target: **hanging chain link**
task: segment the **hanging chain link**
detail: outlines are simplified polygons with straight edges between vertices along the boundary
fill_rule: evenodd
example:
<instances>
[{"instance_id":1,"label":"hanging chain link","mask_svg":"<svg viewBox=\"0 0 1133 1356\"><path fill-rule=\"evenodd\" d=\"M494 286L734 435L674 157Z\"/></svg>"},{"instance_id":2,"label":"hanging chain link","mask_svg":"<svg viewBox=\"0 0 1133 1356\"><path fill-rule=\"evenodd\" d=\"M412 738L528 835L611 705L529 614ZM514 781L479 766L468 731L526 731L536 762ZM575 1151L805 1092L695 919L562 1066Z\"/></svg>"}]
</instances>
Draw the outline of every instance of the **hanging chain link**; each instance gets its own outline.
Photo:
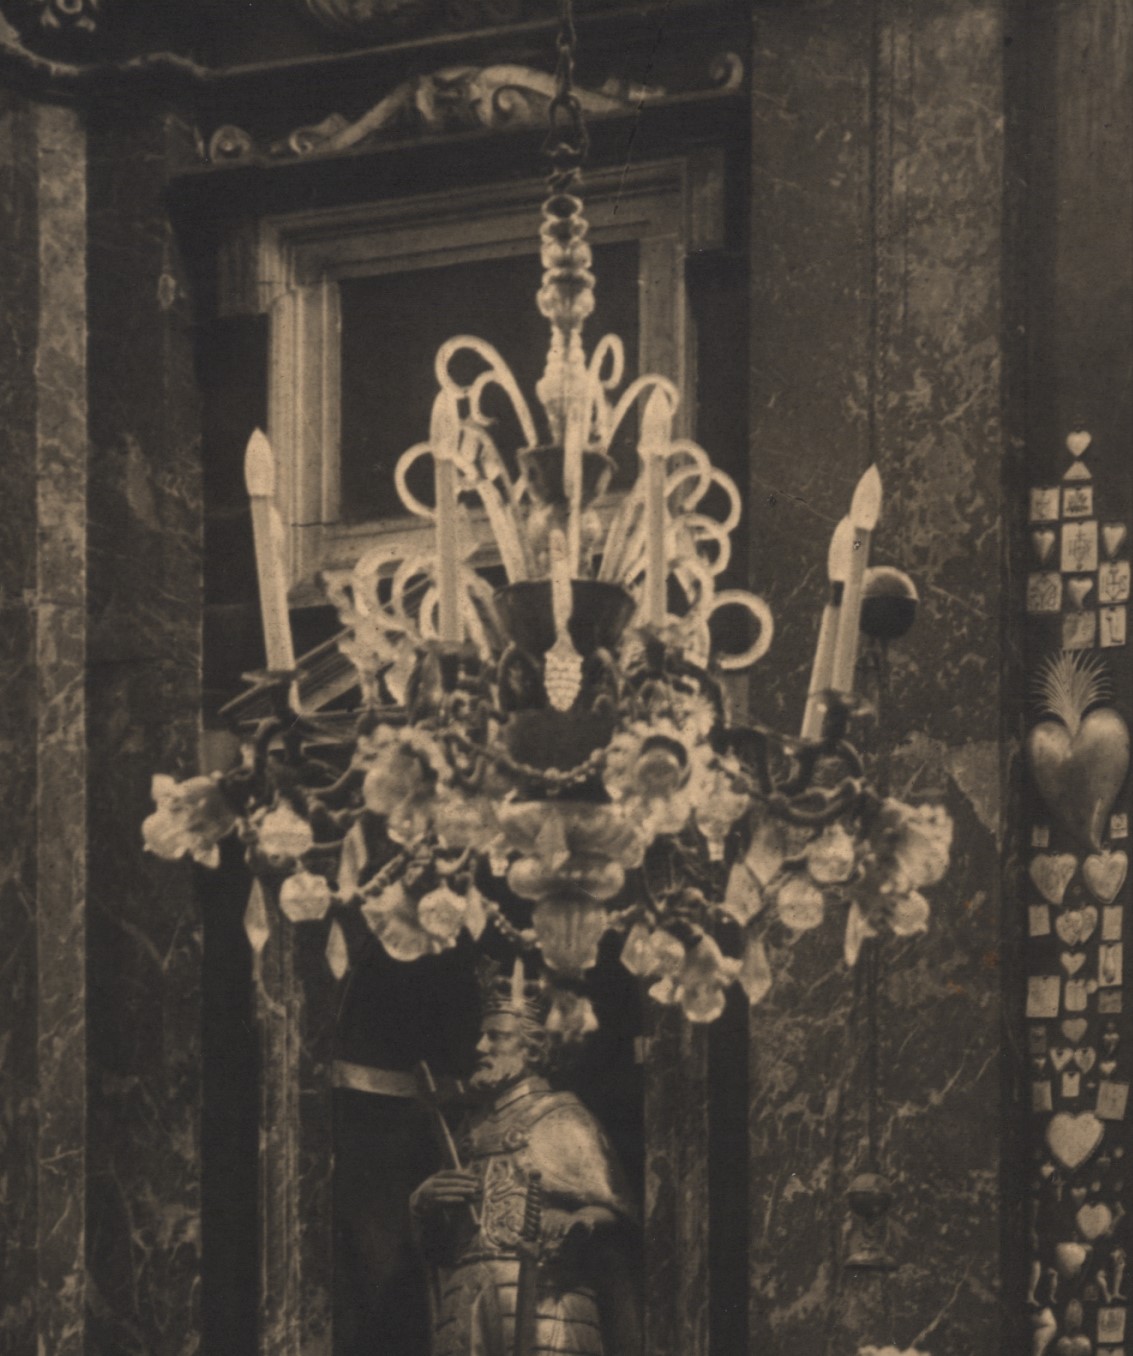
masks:
<instances>
[{"instance_id":1,"label":"hanging chain link","mask_svg":"<svg viewBox=\"0 0 1133 1356\"><path fill-rule=\"evenodd\" d=\"M542 151L551 164L549 179L552 189L557 192L566 191L576 183L589 147L589 137L583 118L582 106L574 90L574 73L577 44L577 37L572 0L561 0L559 30L557 36L556 90L548 109L548 133Z\"/></svg>"}]
</instances>

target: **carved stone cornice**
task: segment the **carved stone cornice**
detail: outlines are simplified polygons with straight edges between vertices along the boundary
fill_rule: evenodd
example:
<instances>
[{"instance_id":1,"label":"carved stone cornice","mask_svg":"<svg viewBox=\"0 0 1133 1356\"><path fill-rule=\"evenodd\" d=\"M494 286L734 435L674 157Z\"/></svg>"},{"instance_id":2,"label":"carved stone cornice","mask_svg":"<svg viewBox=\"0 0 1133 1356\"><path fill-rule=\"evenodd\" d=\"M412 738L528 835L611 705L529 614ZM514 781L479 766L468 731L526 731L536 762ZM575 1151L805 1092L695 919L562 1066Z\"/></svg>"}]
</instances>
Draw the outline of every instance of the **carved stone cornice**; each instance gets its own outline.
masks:
<instances>
[{"instance_id":1,"label":"carved stone cornice","mask_svg":"<svg viewBox=\"0 0 1133 1356\"><path fill-rule=\"evenodd\" d=\"M384 140L445 135L469 131L546 126L549 104L556 88L551 74L528 66L500 64L481 67L456 65L400 82L361 116L350 118L336 112L316 123L298 127L282 138L261 144L242 128L228 124L217 129L208 142L208 158L213 165L260 158L281 159L311 157L345 151ZM597 90L575 89L585 114L598 117L639 110L646 104L665 101L666 89L610 79ZM715 59L700 92L731 93L742 86L745 67L735 53L725 53Z\"/></svg>"}]
</instances>

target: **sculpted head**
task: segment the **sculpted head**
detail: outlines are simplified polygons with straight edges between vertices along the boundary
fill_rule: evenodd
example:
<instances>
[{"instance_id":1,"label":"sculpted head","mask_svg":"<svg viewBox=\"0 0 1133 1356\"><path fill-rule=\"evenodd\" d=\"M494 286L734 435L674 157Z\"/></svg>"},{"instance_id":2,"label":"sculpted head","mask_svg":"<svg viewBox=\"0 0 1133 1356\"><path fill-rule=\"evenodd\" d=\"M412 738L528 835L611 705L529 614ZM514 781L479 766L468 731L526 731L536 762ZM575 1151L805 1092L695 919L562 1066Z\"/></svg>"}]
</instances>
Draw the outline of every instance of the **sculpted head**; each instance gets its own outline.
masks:
<instances>
[{"instance_id":1,"label":"sculpted head","mask_svg":"<svg viewBox=\"0 0 1133 1356\"><path fill-rule=\"evenodd\" d=\"M528 1075L543 1073L548 1063L548 1035L540 1017L537 1005L525 992L522 998L502 985L497 985L488 997L482 1018L480 1039L477 1045L478 1063L469 1083L473 1089L489 1096L496 1096Z\"/></svg>"}]
</instances>

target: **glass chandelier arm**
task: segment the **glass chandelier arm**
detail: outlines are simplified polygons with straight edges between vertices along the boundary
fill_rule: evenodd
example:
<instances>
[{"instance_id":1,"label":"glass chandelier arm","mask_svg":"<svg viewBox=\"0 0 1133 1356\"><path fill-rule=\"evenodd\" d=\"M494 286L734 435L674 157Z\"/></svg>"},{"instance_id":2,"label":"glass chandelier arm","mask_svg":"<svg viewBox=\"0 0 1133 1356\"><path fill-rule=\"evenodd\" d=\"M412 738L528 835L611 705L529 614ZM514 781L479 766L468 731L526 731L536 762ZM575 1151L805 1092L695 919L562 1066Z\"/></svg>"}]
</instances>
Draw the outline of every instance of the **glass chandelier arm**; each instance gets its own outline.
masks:
<instances>
[{"instance_id":1,"label":"glass chandelier arm","mask_svg":"<svg viewBox=\"0 0 1133 1356\"><path fill-rule=\"evenodd\" d=\"M713 469L707 452L695 442L685 439L679 439L670 444L667 460L666 498L672 512L676 513L693 508L701 501L711 488Z\"/></svg>"},{"instance_id":2,"label":"glass chandelier arm","mask_svg":"<svg viewBox=\"0 0 1133 1356\"><path fill-rule=\"evenodd\" d=\"M476 635L483 635L491 642L483 652L490 655L493 646L498 651L504 643L504 630L500 622L495 603L495 592L491 585L472 568L465 566L462 571L465 588L470 600L469 612L475 615L477 623ZM487 638L487 632L482 623L482 616L487 619L494 634Z\"/></svg>"},{"instance_id":3,"label":"glass chandelier arm","mask_svg":"<svg viewBox=\"0 0 1133 1356\"><path fill-rule=\"evenodd\" d=\"M712 475L713 484L724 490L729 499L730 506L728 515L721 524L722 530L730 535L739 524L742 513L742 501L738 490L732 478L717 468L713 468Z\"/></svg>"},{"instance_id":4,"label":"glass chandelier arm","mask_svg":"<svg viewBox=\"0 0 1133 1356\"><path fill-rule=\"evenodd\" d=\"M422 552L410 556L402 561L395 572L392 582L389 609L405 626L409 630L420 630L420 619L423 613L424 603L417 610L417 623L409 610L410 604L406 596L409 586L413 580L418 578L429 581L434 580L433 556Z\"/></svg>"},{"instance_id":5,"label":"glass chandelier arm","mask_svg":"<svg viewBox=\"0 0 1133 1356\"><path fill-rule=\"evenodd\" d=\"M755 639L747 649L737 654L720 654L717 661L724 671L737 671L751 666L766 654L772 642L774 633L774 622L770 608L762 598L745 590L731 589L716 594L708 611L706 620L724 607L738 607L746 611L758 625L758 632Z\"/></svg>"},{"instance_id":6,"label":"glass chandelier arm","mask_svg":"<svg viewBox=\"0 0 1133 1356\"><path fill-rule=\"evenodd\" d=\"M386 610L378 597L378 585L382 574L388 567L397 565L404 557L404 545L392 543L381 543L369 549L360 557L350 575L354 609L362 615L368 615L372 612L384 614ZM333 599L336 603L339 595L337 590Z\"/></svg>"},{"instance_id":7,"label":"glass chandelier arm","mask_svg":"<svg viewBox=\"0 0 1133 1356\"><path fill-rule=\"evenodd\" d=\"M612 439L612 407L610 395L623 381L625 370L625 351L623 342L617 334L607 334L599 342L592 354L587 372L589 389L589 421L593 428L595 437L602 447L608 449ZM608 362L608 370L603 373L603 368Z\"/></svg>"},{"instance_id":8,"label":"glass chandelier arm","mask_svg":"<svg viewBox=\"0 0 1133 1356\"><path fill-rule=\"evenodd\" d=\"M484 429L466 425L466 435L473 441L474 451L465 463L471 476L462 488L478 495L488 517L509 582L529 579L534 571L529 543L519 518L516 486L507 474L494 443ZM486 460L495 474L490 476L484 469ZM503 493L496 483L497 479L503 483Z\"/></svg>"},{"instance_id":9,"label":"glass chandelier arm","mask_svg":"<svg viewBox=\"0 0 1133 1356\"><path fill-rule=\"evenodd\" d=\"M409 487L407 477L414 464L425 456L437 457L430 442L422 442L408 449L399 459L394 472L395 488L404 507L414 515L430 521L435 521L436 509L419 500ZM476 478L476 469L457 452L449 454L448 458L457 469L458 473L466 478Z\"/></svg>"},{"instance_id":10,"label":"glass chandelier arm","mask_svg":"<svg viewBox=\"0 0 1133 1356\"><path fill-rule=\"evenodd\" d=\"M418 627L420 635L423 640L437 640L438 633L439 594L435 586L430 586L425 593L420 606L418 617Z\"/></svg>"},{"instance_id":11,"label":"glass chandelier arm","mask_svg":"<svg viewBox=\"0 0 1133 1356\"><path fill-rule=\"evenodd\" d=\"M640 487L636 486L627 492L608 529L598 578L605 582L617 582L621 576L628 542L631 538L637 521L643 511L643 497Z\"/></svg>"},{"instance_id":12,"label":"glass chandelier arm","mask_svg":"<svg viewBox=\"0 0 1133 1356\"><path fill-rule=\"evenodd\" d=\"M703 448L690 440L677 440L671 446L669 456L670 462L680 455L689 459L691 464L680 465L670 473L666 485L666 496L672 513L695 509L714 485L721 489L727 497L730 508L721 525L725 532L732 533L739 524L742 512L742 500L734 481L727 473L713 466ZM695 479L695 487L677 494L686 482Z\"/></svg>"},{"instance_id":13,"label":"glass chandelier arm","mask_svg":"<svg viewBox=\"0 0 1133 1356\"><path fill-rule=\"evenodd\" d=\"M528 405L512 372L496 348L486 341L474 336L460 335L447 340L438 351L435 363L436 376L441 389L457 398L467 400L469 416L476 422L484 424L489 422L480 406L484 392L491 385L497 385L508 398L519 422L528 446L534 446L539 442L535 424ZM488 370L480 374L470 385L459 382L451 373L450 365L454 357L462 351L475 353L487 364Z\"/></svg>"},{"instance_id":14,"label":"glass chandelier arm","mask_svg":"<svg viewBox=\"0 0 1133 1356\"><path fill-rule=\"evenodd\" d=\"M669 529L670 557L677 558L695 553L706 563L713 576L720 574L730 563L732 551L732 539L724 525L706 515L689 513L674 520ZM716 547L716 553L711 556L706 555L703 547L706 542Z\"/></svg>"},{"instance_id":15,"label":"glass chandelier arm","mask_svg":"<svg viewBox=\"0 0 1133 1356\"><path fill-rule=\"evenodd\" d=\"M496 620L492 589L470 567L462 566L459 573L461 597L464 604L460 610L462 629L480 654L486 656L492 654L494 643L498 648L498 634L494 641L484 623L484 616L489 617L497 633L500 629ZM439 593L436 587L430 584L423 595L418 614L418 631L420 639L428 641L439 639ZM472 602L478 600L479 608Z\"/></svg>"}]
</instances>

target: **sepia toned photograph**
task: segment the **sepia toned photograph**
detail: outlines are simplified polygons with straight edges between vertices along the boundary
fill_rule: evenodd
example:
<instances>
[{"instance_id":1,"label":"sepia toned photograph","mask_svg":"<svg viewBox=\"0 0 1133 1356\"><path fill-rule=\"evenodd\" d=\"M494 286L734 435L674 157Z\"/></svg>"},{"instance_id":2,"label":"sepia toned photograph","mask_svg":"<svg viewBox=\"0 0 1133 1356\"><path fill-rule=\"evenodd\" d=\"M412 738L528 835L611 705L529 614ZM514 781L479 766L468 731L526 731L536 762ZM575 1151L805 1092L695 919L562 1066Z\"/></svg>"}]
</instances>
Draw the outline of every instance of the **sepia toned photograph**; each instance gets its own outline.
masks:
<instances>
[{"instance_id":1,"label":"sepia toned photograph","mask_svg":"<svg viewBox=\"0 0 1133 1356\"><path fill-rule=\"evenodd\" d=\"M1127 641L1133 508L1133 0L0 0L0 1356L1127 1356L1133 1235L1133 1025L1124 1010L1133 676Z\"/></svg>"}]
</instances>

